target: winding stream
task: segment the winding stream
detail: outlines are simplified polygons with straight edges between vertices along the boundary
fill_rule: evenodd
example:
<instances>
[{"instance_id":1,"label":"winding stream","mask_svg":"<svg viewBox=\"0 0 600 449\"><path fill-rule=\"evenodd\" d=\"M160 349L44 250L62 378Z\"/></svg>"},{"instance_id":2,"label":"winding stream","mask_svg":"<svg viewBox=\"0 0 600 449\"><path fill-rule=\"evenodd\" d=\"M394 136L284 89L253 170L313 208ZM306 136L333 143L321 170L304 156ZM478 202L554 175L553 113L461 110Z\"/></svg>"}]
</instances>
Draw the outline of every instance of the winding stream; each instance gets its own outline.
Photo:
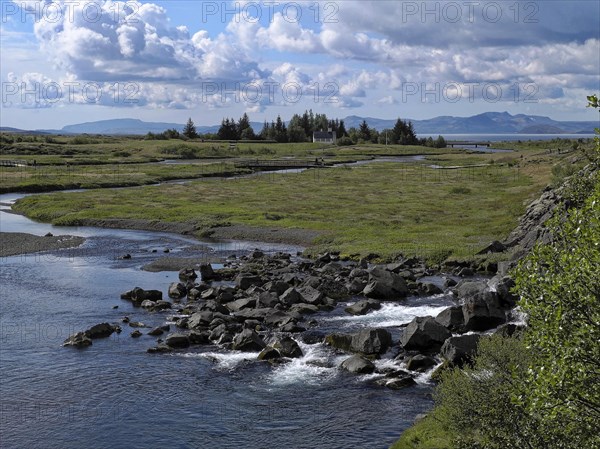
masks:
<instances>
[{"instance_id":1,"label":"winding stream","mask_svg":"<svg viewBox=\"0 0 600 449\"><path fill-rule=\"evenodd\" d=\"M431 408L430 385L425 375L417 385L397 392L371 384L374 376L353 376L337 369L343 358L321 345L301 345L305 356L276 368L254 361L256 354L228 352L212 346L164 355L146 354L146 349L155 344L155 337L130 338L131 328L123 326L123 333L98 341L84 351L60 347L66 336L101 322L120 322L124 315L153 327L170 321L168 312L151 314L119 299L120 293L135 286L167 292L168 284L177 280L177 272L148 273L140 267L161 256L166 247L175 255L199 246L236 252L258 247L266 251L296 251L298 247L235 241L207 242L167 233L82 227L59 228L7 212L8 205L0 207L0 230L42 235L46 233L79 235L88 238L81 248L0 258L0 441L3 448L102 448L117 447L240 448L387 448L413 421L416 415ZM344 314L342 303L334 312L317 314L318 329L326 331L358 329L367 326L387 327L397 337L400 325L419 315L436 314L451 302L440 295L426 298L410 298L403 304L386 304L381 310L359 318ZM9 204L22 195L0 195L0 203ZM384 367L393 364L391 352L377 363ZM134 256L129 261L118 258L127 252Z\"/></svg>"}]
</instances>

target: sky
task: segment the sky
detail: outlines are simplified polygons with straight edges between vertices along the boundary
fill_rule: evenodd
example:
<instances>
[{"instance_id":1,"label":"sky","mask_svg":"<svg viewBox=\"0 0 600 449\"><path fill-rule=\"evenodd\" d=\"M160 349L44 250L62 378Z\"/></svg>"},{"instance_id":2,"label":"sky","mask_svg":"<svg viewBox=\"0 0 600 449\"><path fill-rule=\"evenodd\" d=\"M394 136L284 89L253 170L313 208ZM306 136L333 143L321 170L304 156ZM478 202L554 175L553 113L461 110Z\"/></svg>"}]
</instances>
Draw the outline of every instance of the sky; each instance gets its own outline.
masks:
<instances>
[{"instance_id":1,"label":"sky","mask_svg":"<svg viewBox=\"0 0 600 449\"><path fill-rule=\"evenodd\" d=\"M314 1L181 1L121 2L98 0L0 0L2 19L0 25L0 77L2 84L0 125L28 129L56 129L69 124L117 118L137 118L141 120L184 123L190 116L197 125L215 125L225 117L239 118L246 111L252 121L274 120L278 114L285 120L308 109L340 119L353 114L361 117L425 119L443 115L468 116L490 111L549 116L557 120L598 120L598 112L585 107L585 96L600 92L600 2L596 1Z\"/></svg>"}]
</instances>

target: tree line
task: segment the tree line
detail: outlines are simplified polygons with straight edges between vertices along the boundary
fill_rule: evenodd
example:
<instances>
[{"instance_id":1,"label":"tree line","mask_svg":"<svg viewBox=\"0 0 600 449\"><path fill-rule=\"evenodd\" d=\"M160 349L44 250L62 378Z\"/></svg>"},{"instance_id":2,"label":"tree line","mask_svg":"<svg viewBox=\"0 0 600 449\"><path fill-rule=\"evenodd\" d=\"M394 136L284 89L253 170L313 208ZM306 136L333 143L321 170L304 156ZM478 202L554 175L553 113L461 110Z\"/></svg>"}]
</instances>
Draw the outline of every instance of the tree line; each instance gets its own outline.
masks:
<instances>
[{"instance_id":1,"label":"tree line","mask_svg":"<svg viewBox=\"0 0 600 449\"><path fill-rule=\"evenodd\" d=\"M329 119L326 114L315 113L311 110L307 110L302 114L294 114L286 126L280 115L271 122L265 121L259 134L255 132L246 113L236 121L232 118L223 118L217 133L198 133L193 120L189 118L181 133L174 129L169 129L160 134L148 133L145 139L154 140L183 139L226 140L255 140L274 141L279 143L300 142L312 142L313 133L319 131L332 131L336 133L336 142L338 146L369 143L401 145L421 145L431 147L442 148L446 146L446 140L440 135L436 140L431 137L425 138L417 138L412 122L398 118L393 128L380 131L368 125L364 119L358 128L352 127L347 129L343 120L335 119Z\"/></svg>"}]
</instances>

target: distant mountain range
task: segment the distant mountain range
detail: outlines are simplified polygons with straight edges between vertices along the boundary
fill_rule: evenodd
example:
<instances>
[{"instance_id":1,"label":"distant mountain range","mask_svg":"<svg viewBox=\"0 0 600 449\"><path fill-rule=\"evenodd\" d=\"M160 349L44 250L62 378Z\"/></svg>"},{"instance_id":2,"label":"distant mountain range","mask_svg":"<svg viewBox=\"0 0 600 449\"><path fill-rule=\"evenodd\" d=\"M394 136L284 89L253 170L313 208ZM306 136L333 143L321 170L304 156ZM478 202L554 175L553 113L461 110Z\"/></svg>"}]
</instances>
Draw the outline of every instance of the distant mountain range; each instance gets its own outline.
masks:
<instances>
[{"instance_id":1,"label":"distant mountain range","mask_svg":"<svg viewBox=\"0 0 600 449\"><path fill-rule=\"evenodd\" d=\"M548 117L527 115L522 114L512 115L507 112L487 112L469 117L441 116L425 120L418 120L406 119L411 121L417 134L568 134L590 134L594 132L594 128L600 126L598 121L556 121ZM60 130L43 130L27 131L14 128L0 128L4 132L30 132L49 134L93 134L116 135L143 135L149 132L160 133L168 129L174 128L181 131L184 125L179 123L153 122L145 122L141 120L127 118L89 122L65 126ZM346 129L359 126L364 119L371 127L380 131L387 128L391 130L397 119L381 119L369 117L349 116L344 119ZM196 126L198 133L216 133L220 125L202 126ZM263 122L250 122L257 134L262 128Z\"/></svg>"},{"instance_id":2,"label":"distant mountain range","mask_svg":"<svg viewBox=\"0 0 600 449\"><path fill-rule=\"evenodd\" d=\"M556 121L548 117L527 115L522 114L512 115L507 112L488 112L468 117L441 116L425 120L410 120L417 134L527 134L564 134L593 133L595 127L599 126L598 121ZM380 131L384 129L393 127L396 119L389 120L367 117L349 116L344 119L346 128L357 127L365 120L369 125Z\"/></svg>"}]
</instances>

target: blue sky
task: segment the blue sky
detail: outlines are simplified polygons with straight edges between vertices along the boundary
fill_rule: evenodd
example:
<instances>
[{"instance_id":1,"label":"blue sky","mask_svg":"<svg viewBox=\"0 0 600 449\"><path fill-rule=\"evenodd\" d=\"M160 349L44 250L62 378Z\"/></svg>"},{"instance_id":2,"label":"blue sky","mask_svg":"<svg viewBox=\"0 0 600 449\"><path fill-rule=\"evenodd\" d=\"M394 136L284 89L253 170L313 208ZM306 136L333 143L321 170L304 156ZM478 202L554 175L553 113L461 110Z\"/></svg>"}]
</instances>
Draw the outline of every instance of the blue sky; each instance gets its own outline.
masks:
<instances>
[{"instance_id":1,"label":"blue sky","mask_svg":"<svg viewBox=\"0 0 600 449\"><path fill-rule=\"evenodd\" d=\"M600 7L598 1L298 1L294 2L274 1L188 1L118 2L98 0L2 0L0 75L2 82L1 125L30 129L55 128L86 121L130 117L145 120L183 123L189 116L202 125L218 124L224 116L237 118L246 111L253 121L271 120L280 114L284 120L307 109L341 118L349 115L423 119L443 115L467 116L489 111L546 115L558 120L597 120L597 112L585 108L585 96L600 90Z\"/></svg>"}]
</instances>

